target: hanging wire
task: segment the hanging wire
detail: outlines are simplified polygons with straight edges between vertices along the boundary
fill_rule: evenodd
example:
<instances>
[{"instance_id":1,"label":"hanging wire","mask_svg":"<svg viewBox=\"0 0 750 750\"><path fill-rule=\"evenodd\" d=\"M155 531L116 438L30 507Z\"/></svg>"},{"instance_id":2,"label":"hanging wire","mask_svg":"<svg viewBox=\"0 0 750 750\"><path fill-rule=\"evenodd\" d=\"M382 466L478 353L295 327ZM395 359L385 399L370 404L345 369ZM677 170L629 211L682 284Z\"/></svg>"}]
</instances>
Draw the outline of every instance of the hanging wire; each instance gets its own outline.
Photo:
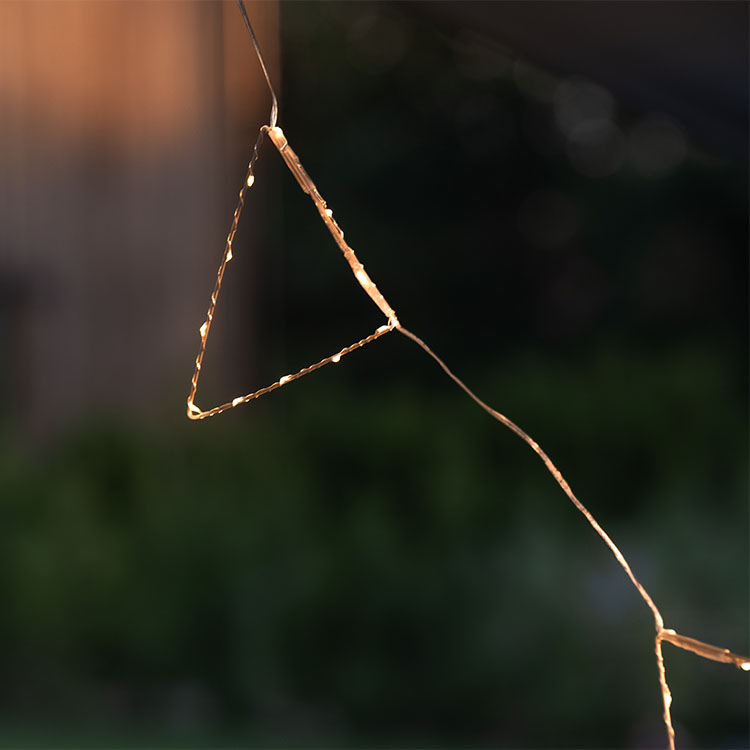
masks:
<instances>
[{"instance_id":1,"label":"hanging wire","mask_svg":"<svg viewBox=\"0 0 750 750\"><path fill-rule=\"evenodd\" d=\"M343 239L343 233L333 218L333 214L302 166L280 128L276 127L278 108L277 98L261 52L242 0L236 0L251 38L272 98L270 125L261 127L226 243L206 319L200 329L201 341L187 403L187 412L190 419L201 420L248 402L279 388L329 364L339 362L344 355L361 348L391 331L397 331L423 349L464 392L492 417L515 433L539 456L560 487L609 548L652 613L655 627L655 652L664 709L663 717L668 736L669 750L675 749L675 735L671 717L672 696L667 682L662 647L664 641L708 659L731 664L750 673L750 658L679 634L665 627L661 614L648 593L636 578L623 554L585 506L580 502L560 472L541 448L529 435L503 414L493 409L475 395L420 338L401 326L395 313L380 293L353 251ZM271 385L206 411L195 406L194 401L207 340L227 263L232 259L232 243L237 229L246 191L255 181L253 170L263 134L268 135L302 188L313 200L323 221L347 259L358 282L389 320L372 334L330 356L293 374L283 376Z\"/></svg>"},{"instance_id":2,"label":"hanging wire","mask_svg":"<svg viewBox=\"0 0 750 750\"><path fill-rule=\"evenodd\" d=\"M250 35L268 87L272 98L272 104L269 127L273 128L277 125L278 107L278 100L273 86L261 51L245 8L243 0L237 0L238 5L246 27Z\"/></svg>"}]
</instances>

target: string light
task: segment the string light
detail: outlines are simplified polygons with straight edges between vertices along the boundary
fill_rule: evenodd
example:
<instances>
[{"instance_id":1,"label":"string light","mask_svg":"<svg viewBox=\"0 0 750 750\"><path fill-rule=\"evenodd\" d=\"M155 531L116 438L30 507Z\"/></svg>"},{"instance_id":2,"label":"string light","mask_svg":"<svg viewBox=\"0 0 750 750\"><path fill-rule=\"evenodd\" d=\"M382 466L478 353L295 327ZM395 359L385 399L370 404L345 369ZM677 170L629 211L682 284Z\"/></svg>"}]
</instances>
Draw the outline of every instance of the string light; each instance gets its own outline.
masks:
<instances>
[{"instance_id":1,"label":"string light","mask_svg":"<svg viewBox=\"0 0 750 750\"><path fill-rule=\"evenodd\" d=\"M372 281L351 247L345 242L343 232L333 218L333 212L327 206L316 187L302 166L280 127L263 126L254 147L248 169L247 176L239 193L239 199L225 245L224 253L220 264L205 321L199 328L200 346L196 361L187 403L187 416L192 420L202 420L256 399L331 363L338 363L343 356L372 342L400 326L396 314ZM350 266L362 288L388 319L388 323L379 327L374 333L307 367L294 374L286 375L270 385L207 410L201 409L194 403L209 334L220 292L227 263L232 259L232 247L244 203L246 191L255 184L254 169L264 135L268 136L303 189L313 200L320 215Z\"/></svg>"},{"instance_id":2,"label":"string light","mask_svg":"<svg viewBox=\"0 0 750 750\"><path fill-rule=\"evenodd\" d=\"M621 551L575 494L559 470L539 445L523 430L507 417L489 406L473 393L421 339L401 325L394 310L379 291L353 250L344 240L344 234L289 143L281 128L277 126L277 99L258 44L241 0L237 1L253 43L272 97L270 123L261 127L251 158L220 263L205 322L200 327L200 344L187 401L187 416L192 420L201 420L254 400L331 363L339 363L342 357L395 330L416 344L439 365L446 375L489 415L515 433L537 454L562 490L608 547L651 612L655 627L655 652L663 705L663 717L670 749L675 749L675 735L671 717L672 695L667 682L662 646L665 641L704 658L735 665L743 671L750 672L750 658L679 634L674 629L665 629L662 615L649 594L636 577ZM272 142L302 189L313 201L322 220L347 261L358 283L387 319L374 333L293 374L285 375L270 385L205 411L196 406L194 402L208 338L227 263L232 259L232 245L244 204L245 191L255 184L254 167L264 135Z\"/></svg>"}]
</instances>

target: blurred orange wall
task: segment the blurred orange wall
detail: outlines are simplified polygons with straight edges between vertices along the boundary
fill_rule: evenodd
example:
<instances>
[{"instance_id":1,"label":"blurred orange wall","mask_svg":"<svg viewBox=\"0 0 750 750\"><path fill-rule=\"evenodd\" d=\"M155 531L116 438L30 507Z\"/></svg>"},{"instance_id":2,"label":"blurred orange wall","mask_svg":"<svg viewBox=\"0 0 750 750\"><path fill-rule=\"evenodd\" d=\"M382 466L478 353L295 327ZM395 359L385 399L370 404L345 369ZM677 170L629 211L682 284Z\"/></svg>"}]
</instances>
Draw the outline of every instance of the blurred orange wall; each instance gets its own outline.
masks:
<instances>
[{"instance_id":1,"label":"blurred orange wall","mask_svg":"<svg viewBox=\"0 0 750 750\"><path fill-rule=\"evenodd\" d=\"M258 128L268 117L269 101L249 39L235 2L75 2L0 2L0 256L0 338L3 391L0 402L20 425L42 436L93 410L139 415L182 410L198 336L237 191ZM278 82L278 3L245 2L274 79ZM231 379L235 360L223 353L222 336L252 342L252 319L227 327L212 343L211 368Z\"/></svg>"}]
</instances>

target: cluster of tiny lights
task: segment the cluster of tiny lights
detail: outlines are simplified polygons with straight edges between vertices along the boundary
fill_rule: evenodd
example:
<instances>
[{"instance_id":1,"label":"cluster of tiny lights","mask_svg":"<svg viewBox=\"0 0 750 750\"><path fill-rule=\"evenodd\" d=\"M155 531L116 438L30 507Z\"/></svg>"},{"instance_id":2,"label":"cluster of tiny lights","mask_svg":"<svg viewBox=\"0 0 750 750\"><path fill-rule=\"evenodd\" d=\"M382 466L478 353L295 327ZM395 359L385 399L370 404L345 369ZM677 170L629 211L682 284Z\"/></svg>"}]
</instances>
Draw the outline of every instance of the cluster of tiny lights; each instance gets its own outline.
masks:
<instances>
[{"instance_id":1,"label":"cluster of tiny lights","mask_svg":"<svg viewBox=\"0 0 750 750\"><path fill-rule=\"evenodd\" d=\"M448 377L488 414L516 434L537 454L563 491L608 547L651 612L656 630L654 648L663 705L663 718L670 750L675 749L675 736L671 716L672 695L668 686L661 644L666 642L710 660L731 664L750 673L750 658L679 634L675 630L665 628L662 615L649 594L635 576L623 554L585 506L579 500L561 473L538 444L509 418L489 406L473 393L421 339L401 325L395 312L380 292L351 247L345 241L343 232L295 153L291 148L281 128L276 125L277 99L242 1L237 0L263 70L273 101L269 125L262 126L255 144L228 235L205 321L200 327L200 344L187 401L187 416L193 420L202 420L256 399L327 365L340 362L342 357L369 344L392 331L396 331L415 343L439 365ZM285 375L270 385L205 411L196 406L195 398L207 342L227 263L232 259L232 246L244 203L245 191L255 184L254 167L264 135L272 142L303 191L310 196L322 220L344 256L360 286L384 315L387 322L370 335L292 374Z\"/></svg>"},{"instance_id":2,"label":"cluster of tiny lights","mask_svg":"<svg viewBox=\"0 0 750 750\"><path fill-rule=\"evenodd\" d=\"M239 194L239 199L225 245L224 255L219 267L206 318L199 330L201 341L187 403L188 418L195 420L204 419L253 400L331 363L338 363L343 356L372 342L389 332L401 328L395 312L382 295L351 247L345 241L343 232L333 217L333 212L326 204L295 153L291 148L281 128L275 125L261 127L248 168L248 173ZM253 171L264 135L268 136L305 193L311 197L323 221L339 247L361 287L384 314L388 322L380 327L372 334L293 374L285 375L270 385L207 410L201 409L194 403L207 342L227 264L233 257L233 244L244 203L246 190L255 184Z\"/></svg>"}]
</instances>

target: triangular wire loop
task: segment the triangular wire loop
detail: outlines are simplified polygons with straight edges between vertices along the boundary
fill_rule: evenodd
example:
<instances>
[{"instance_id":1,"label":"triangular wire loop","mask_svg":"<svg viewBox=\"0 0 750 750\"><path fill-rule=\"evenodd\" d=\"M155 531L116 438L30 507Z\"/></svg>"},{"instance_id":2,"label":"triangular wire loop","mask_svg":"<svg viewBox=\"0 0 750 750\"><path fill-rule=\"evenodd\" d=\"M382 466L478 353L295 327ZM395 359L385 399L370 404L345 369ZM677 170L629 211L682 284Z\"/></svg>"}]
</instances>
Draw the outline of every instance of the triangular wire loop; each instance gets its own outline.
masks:
<instances>
[{"instance_id":1,"label":"triangular wire loop","mask_svg":"<svg viewBox=\"0 0 750 750\"><path fill-rule=\"evenodd\" d=\"M329 364L339 362L342 357L368 344L400 326L396 313L379 291L353 250L345 241L343 232L333 217L333 212L328 207L279 127L264 125L260 130L248 167L246 177L240 190L238 203L234 213L205 320L199 329L200 343L187 402L187 416L193 420L201 420L256 399ZM259 156L259 150L265 134L272 142L304 192L311 197L321 218L342 252L359 284L386 317L387 323L381 326L372 334L292 374L283 376L270 385L207 410L202 410L195 404L195 400L206 347L227 264L232 260L232 247L244 204L245 192L255 184L254 168Z\"/></svg>"}]
</instances>

